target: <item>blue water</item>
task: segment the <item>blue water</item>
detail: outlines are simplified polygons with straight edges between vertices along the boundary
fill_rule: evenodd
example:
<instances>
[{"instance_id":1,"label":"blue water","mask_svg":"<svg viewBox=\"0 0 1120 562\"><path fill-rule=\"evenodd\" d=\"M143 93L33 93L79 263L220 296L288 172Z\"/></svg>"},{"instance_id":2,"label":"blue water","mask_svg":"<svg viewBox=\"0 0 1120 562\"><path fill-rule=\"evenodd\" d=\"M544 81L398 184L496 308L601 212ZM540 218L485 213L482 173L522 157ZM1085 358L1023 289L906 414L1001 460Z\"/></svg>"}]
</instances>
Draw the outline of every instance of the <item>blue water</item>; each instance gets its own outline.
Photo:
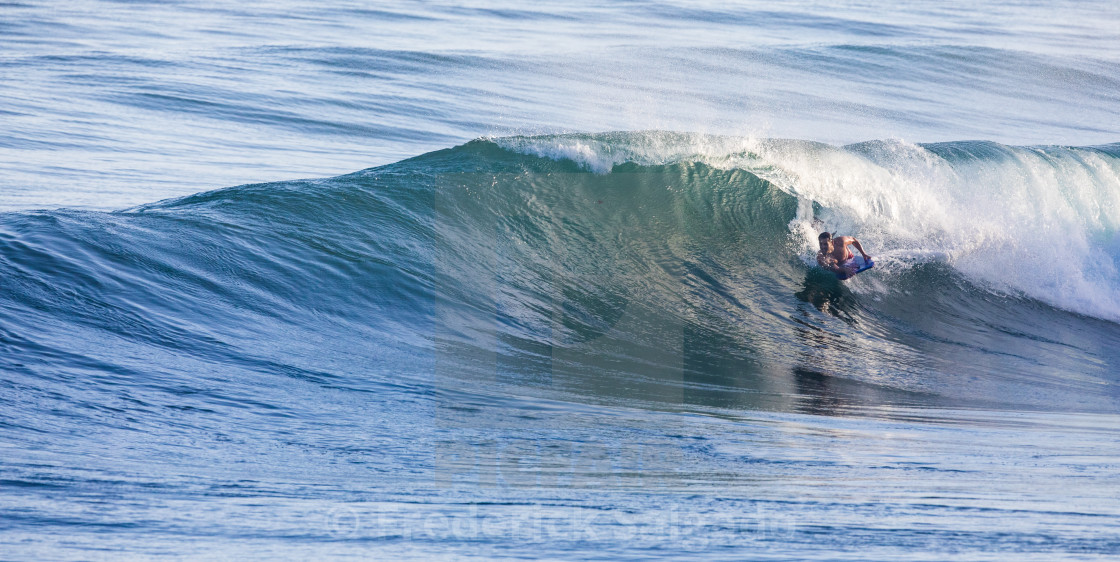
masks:
<instances>
[{"instance_id":1,"label":"blue water","mask_svg":"<svg viewBox=\"0 0 1120 562\"><path fill-rule=\"evenodd\" d=\"M0 525L0 559L234 558L453 558L1000 559L1111 558L1120 553L1120 15L1112 2L750 4L647 2L583 3L233 3L81 2L0 4ZM823 229L859 237L877 267L843 283L814 265L816 234Z\"/></svg>"}]
</instances>

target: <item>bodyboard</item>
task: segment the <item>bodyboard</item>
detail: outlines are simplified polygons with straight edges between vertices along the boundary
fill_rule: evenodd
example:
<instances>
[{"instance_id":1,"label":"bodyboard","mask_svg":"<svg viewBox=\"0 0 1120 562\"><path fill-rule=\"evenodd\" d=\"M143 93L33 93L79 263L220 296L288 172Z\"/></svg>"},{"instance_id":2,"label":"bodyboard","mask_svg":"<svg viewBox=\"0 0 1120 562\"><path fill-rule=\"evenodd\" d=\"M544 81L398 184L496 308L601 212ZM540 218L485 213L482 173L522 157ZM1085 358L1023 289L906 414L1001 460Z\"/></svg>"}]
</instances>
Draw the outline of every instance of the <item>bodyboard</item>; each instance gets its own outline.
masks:
<instances>
[{"instance_id":1,"label":"bodyboard","mask_svg":"<svg viewBox=\"0 0 1120 562\"><path fill-rule=\"evenodd\" d=\"M860 256L856 256L839 272L834 272L837 278L841 280L845 280L849 279L857 274L872 268L874 265L874 260L865 260Z\"/></svg>"}]
</instances>

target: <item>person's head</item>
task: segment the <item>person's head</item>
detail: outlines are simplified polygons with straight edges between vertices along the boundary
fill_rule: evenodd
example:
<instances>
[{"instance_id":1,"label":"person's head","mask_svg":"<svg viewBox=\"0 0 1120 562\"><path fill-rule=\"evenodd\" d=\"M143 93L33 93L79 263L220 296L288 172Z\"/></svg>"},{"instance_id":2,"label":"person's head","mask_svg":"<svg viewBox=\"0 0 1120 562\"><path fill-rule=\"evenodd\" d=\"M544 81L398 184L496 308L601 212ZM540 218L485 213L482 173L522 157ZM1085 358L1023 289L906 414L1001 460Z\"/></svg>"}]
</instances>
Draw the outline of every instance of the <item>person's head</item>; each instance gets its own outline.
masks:
<instances>
[{"instance_id":1,"label":"person's head","mask_svg":"<svg viewBox=\"0 0 1120 562\"><path fill-rule=\"evenodd\" d=\"M820 246L821 251L827 252L831 249L832 243L832 236L829 232L824 232L819 235L818 239Z\"/></svg>"}]
</instances>

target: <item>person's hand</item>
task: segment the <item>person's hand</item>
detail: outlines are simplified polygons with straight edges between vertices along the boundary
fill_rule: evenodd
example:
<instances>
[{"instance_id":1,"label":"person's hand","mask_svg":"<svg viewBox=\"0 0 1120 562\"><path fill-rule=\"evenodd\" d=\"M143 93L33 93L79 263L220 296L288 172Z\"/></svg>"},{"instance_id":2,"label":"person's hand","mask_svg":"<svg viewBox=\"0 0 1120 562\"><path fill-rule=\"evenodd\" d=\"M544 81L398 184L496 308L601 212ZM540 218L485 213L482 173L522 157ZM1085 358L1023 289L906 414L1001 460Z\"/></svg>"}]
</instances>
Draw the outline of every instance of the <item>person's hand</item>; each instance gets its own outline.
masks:
<instances>
[{"instance_id":1,"label":"person's hand","mask_svg":"<svg viewBox=\"0 0 1120 562\"><path fill-rule=\"evenodd\" d=\"M871 261L871 256L865 253L863 253L863 259L866 261Z\"/></svg>"}]
</instances>

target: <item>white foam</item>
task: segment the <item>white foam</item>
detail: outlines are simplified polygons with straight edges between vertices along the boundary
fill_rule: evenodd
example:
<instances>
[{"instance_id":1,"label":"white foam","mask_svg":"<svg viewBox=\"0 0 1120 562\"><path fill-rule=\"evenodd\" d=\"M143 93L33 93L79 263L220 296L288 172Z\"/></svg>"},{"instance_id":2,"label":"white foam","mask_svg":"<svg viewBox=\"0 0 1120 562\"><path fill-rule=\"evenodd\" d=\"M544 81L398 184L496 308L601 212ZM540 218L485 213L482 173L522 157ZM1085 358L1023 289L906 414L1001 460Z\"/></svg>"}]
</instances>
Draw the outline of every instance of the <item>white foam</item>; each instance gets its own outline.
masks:
<instances>
[{"instance_id":1,"label":"white foam","mask_svg":"<svg viewBox=\"0 0 1120 562\"><path fill-rule=\"evenodd\" d=\"M628 133L576 134L541 136L518 136L488 139L508 150L555 160L569 160L590 171L602 174L609 173L614 166L625 163L634 163L642 165L659 165L683 162L701 162L716 166L728 167L735 157L755 142L751 139L721 136L678 133L661 131Z\"/></svg>"}]
</instances>

